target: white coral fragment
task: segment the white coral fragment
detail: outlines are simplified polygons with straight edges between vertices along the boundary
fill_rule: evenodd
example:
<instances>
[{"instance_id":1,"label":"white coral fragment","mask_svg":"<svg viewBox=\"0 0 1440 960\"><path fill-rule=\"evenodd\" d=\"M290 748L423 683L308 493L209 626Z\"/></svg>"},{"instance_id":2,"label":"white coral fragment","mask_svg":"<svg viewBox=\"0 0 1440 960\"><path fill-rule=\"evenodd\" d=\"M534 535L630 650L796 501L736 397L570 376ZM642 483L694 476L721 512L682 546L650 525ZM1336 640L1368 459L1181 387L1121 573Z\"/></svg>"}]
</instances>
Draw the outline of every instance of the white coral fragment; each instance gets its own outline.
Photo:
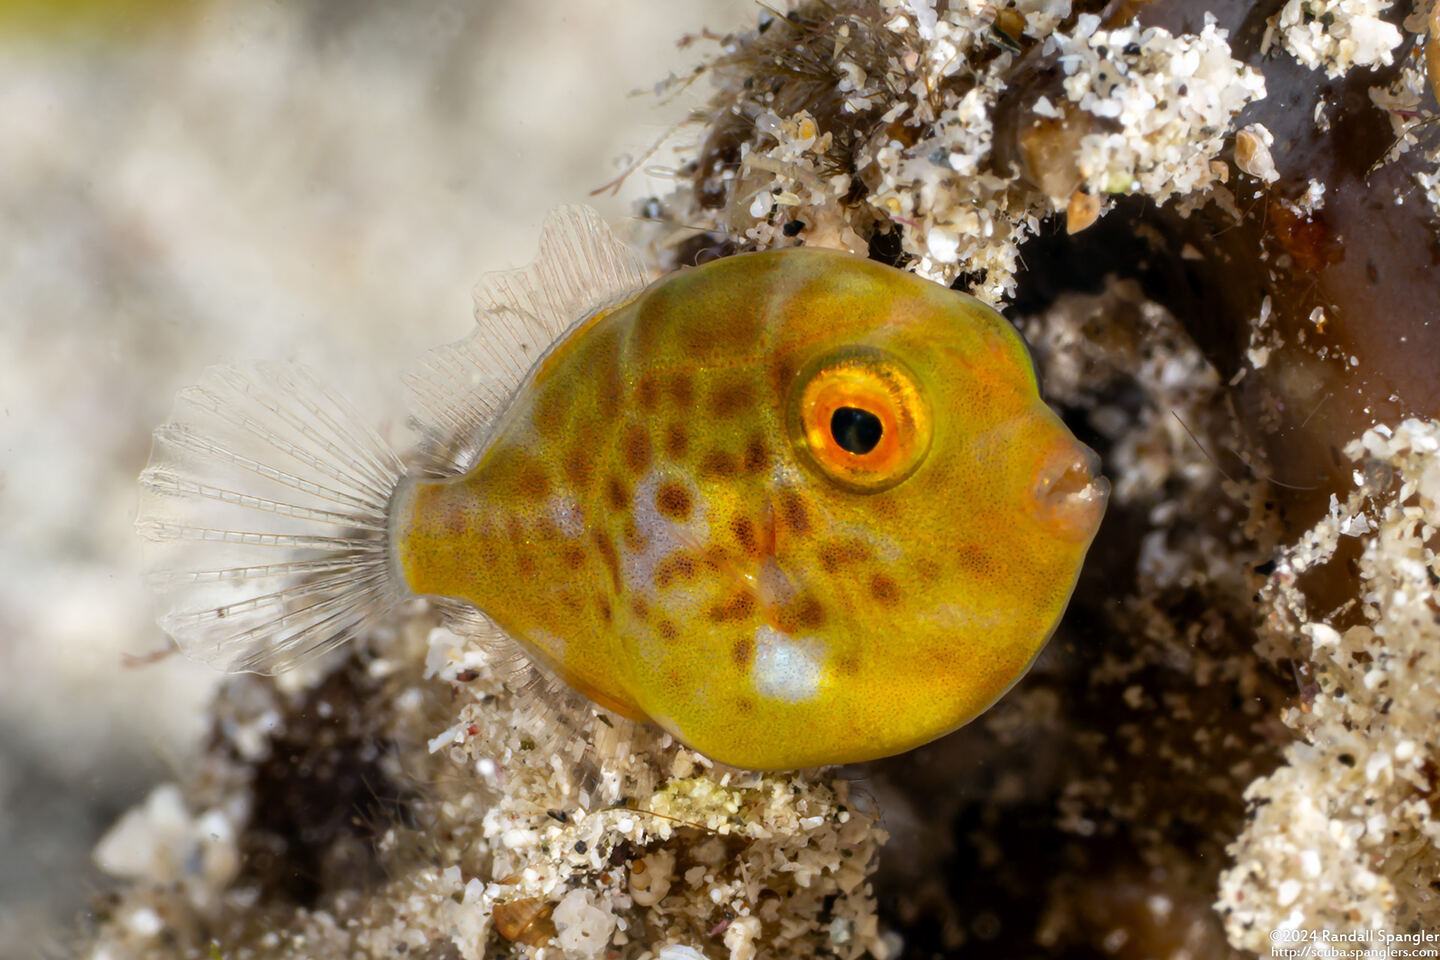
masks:
<instances>
[{"instance_id":1,"label":"white coral fragment","mask_svg":"<svg viewBox=\"0 0 1440 960\"><path fill-rule=\"evenodd\" d=\"M1390 64L1402 38L1399 28L1380 17L1391 5L1391 0L1289 0L1275 17L1274 23L1283 46L1299 62L1310 69L1323 69L1330 78L1342 76L1355 66L1368 67Z\"/></svg>"},{"instance_id":2,"label":"white coral fragment","mask_svg":"<svg viewBox=\"0 0 1440 960\"><path fill-rule=\"evenodd\" d=\"M96 864L109 875L179 886L193 905L201 908L212 904L239 872L241 861L237 845L237 815L218 808L192 815L178 786L166 783L154 788L144 803L126 812L98 843L93 854Z\"/></svg>"},{"instance_id":3,"label":"white coral fragment","mask_svg":"<svg viewBox=\"0 0 1440 960\"><path fill-rule=\"evenodd\" d=\"M577 888L566 894L556 906L552 916L557 929L556 944L567 958L578 960L603 954L616 928L616 916L602 905L597 905L593 896L584 888Z\"/></svg>"},{"instance_id":4,"label":"white coral fragment","mask_svg":"<svg viewBox=\"0 0 1440 960\"><path fill-rule=\"evenodd\" d=\"M1071 35L1056 33L1050 41L1065 72L1064 90L1068 99L1095 117L1118 122L1119 130L1089 134L1082 139L1078 166L1090 190L1105 193L1147 193L1158 202L1208 186L1214 177L1211 165L1223 146L1223 137L1241 108L1265 95L1264 79L1258 72L1231 57L1227 34L1209 19L1200 34L1176 36L1163 29L1128 26L1113 30L1098 30L1098 18L1083 14Z\"/></svg>"}]
</instances>

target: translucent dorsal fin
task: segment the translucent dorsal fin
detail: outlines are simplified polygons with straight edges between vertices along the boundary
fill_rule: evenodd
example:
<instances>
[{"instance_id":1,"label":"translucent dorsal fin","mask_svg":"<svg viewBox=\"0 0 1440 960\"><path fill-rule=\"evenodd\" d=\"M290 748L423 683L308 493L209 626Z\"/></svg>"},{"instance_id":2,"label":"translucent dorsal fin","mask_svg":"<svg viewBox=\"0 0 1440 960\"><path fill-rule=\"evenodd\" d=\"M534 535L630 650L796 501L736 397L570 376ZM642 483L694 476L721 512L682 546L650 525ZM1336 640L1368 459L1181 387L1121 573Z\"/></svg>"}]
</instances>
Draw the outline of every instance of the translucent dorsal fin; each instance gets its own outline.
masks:
<instances>
[{"instance_id":1,"label":"translucent dorsal fin","mask_svg":"<svg viewBox=\"0 0 1440 960\"><path fill-rule=\"evenodd\" d=\"M575 324L601 310L629 300L648 283L645 268L638 256L615 236L593 208L569 205L554 209L545 219L538 256L527 267L488 274L475 288L477 329L463 340L429 351L405 378L412 392L416 424L425 435L424 449L430 468L439 473L464 472L483 447L489 428L536 361Z\"/></svg>"}]
</instances>

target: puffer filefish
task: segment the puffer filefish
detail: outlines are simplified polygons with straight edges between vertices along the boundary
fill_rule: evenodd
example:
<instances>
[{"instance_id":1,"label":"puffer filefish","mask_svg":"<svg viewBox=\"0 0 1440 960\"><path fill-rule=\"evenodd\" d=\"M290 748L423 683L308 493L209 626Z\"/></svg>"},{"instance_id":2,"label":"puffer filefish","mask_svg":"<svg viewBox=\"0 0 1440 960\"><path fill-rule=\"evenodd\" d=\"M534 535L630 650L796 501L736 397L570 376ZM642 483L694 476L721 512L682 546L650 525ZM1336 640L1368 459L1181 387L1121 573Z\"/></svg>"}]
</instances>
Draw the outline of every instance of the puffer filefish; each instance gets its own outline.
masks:
<instances>
[{"instance_id":1,"label":"puffer filefish","mask_svg":"<svg viewBox=\"0 0 1440 960\"><path fill-rule=\"evenodd\" d=\"M495 275L477 290L479 327L470 339L432 352L412 379L430 467L406 467L345 403L300 368L217 369L179 396L172 421L157 430L138 525L158 551L152 565L163 627L188 654L231 670L275 671L356 637L412 596L432 597L489 619L537 667L610 711L659 726L712 759L743 768L784 769L860 761L902 752L956 729L985 710L1027 670L1063 613L1109 494L1096 459L1042 402L1025 344L1006 320L976 300L902 271L841 252L801 248L737 255L647 281L640 263L588 209L564 208L547 220L539 259L526 269Z\"/></svg>"}]
</instances>

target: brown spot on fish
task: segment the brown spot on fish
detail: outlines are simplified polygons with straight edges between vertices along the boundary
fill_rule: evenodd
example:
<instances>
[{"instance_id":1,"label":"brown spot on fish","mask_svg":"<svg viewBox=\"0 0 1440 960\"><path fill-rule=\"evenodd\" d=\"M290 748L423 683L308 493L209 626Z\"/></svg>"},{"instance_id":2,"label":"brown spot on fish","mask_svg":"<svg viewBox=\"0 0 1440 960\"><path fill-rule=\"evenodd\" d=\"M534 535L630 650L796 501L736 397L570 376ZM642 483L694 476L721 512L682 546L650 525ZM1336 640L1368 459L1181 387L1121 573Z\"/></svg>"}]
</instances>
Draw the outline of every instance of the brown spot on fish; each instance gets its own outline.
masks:
<instances>
[{"instance_id":1,"label":"brown spot on fish","mask_svg":"<svg viewBox=\"0 0 1440 960\"><path fill-rule=\"evenodd\" d=\"M693 383L689 375L684 373L678 373L672 379L669 386L669 393L671 400L678 410L688 410L694 403L694 388Z\"/></svg>"},{"instance_id":2,"label":"brown spot on fish","mask_svg":"<svg viewBox=\"0 0 1440 960\"><path fill-rule=\"evenodd\" d=\"M618 593L621 587L621 580L618 559L618 554L614 545L608 536L603 531L595 530L594 535L595 544L603 562L609 571L614 589Z\"/></svg>"},{"instance_id":3,"label":"brown spot on fish","mask_svg":"<svg viewBox=\"0 0 1440 960\"><path fill-rule=\"evenodd\" d=\"M571 390L568 384L560 381L554 381L537 397L533 415L533 422L538 433L546 439L553 439L564 431L572 400Z\"/></svg>"},{"instance_id":4,"label":"brown spot on fish","mask_svg":"<svg viewBox=\"0 0 1440 960\"><path fill-rule=\"evenodd\" d=\"M783 633L792 634L822 626L826 619L824 608L813 596L805 596L788 606L773 613L773 625Z\"/></svg>"},{"instance_id":5,"label":"brown spot on fish","mask_svg":"<svg viewBox=\"0 0 1440 960\"><path fill-rule=\"evenodd\" d=\"M593 453L588 447L578 446L567 452L562 465L562 469L569 484L578 492L584 491L588 489L593 479L594 467L594 458Z\"/></svg>"},{"instance_id":6,"label":"brown spot on fish","mask_svg":"<svg viewBox=\"0 0 1440 960\"><path fill-rule=\"evenodd\" d=\"M635 474L642 474L650 466L652 450L649 434L640 424L632 423L627 425L622 434L621 447L622 458L628 469Z\"/></svg>"},{"instance_id":7,"label":"brown spot on fish","mask_svg":"<svg viewBox=\"0 0 1440 960\"><path fill-rule=\"evenodd\" d=\"M611 623L613 619L613 609L609 599L602 595L597 597L597 606L602 621L607 625Z\"/></svg>"},{"instance_id":8,"label":"brown spot on fish","mask_svg":"<svg viewBox=\"0 0 1440 960\"><path fill-rule=\"evenodd\" d=\"M769 452L763 440L759 436L750 440L745 449L743 459L743 468L746 473L753 475L763 472L768 468L770 461Z\"/></svg>"},{"instance_id":9,"label":"brown spot on fish","mask_svg":"<svg viewBox=\"0 0 1440 960\"><path fill-rule=\"evenodd\" d=\"M882 605L889 606L894 606L900 601L900 588L893 578L883 573L877 573L872 576L870 582L870 591L873 598Z\"/></svg>"},{"instance_id":10,"label":"brown spot on fish","mask_svg":"<svg viewBox=\"0 0 1440 960\"><path fill-rule=\"evenodd\" d=\"M828 573L834 573L846 566L868 562L874 554L869 545L858 539L848 538L829 541L821 544L817 552L821 566Z\"/></svg>"},{"instance_id":11,"label":"brown spot on fish","mask_svg":"<svg viewBox=\"0 0 1440 960\"><path fill-rule=\"evenodd\" d=\"M670 456L671 461L678 461L685 458L685 453L690 447L690 433L685 432L685 427L679 423L671 423L665 427L665 455Z\"/></svg>"},{"instance_id":12,"label":"brown spot on fish","mask_svg":"<svg viewBox=\"0 0 1440 960\"><path fill-rule=\"evenodd\" d=\"M656 375L652 372L646 371L639 379L636 389L636 398L640 408L646 412L653 412L658 404L660 397L660 390Z\"/></svg>"},{"instance_id":13,"label":"brown spot on fish","mask_svg":"<svg viewBox=\"0 0 1440 960\"><path fill-rule=\"evenodd\" d=\"M809 528L809 520L805 506L800 497L791 490L787 490L782 493L780 500L781 518L794 534L805 533Z\"/></svg>"},{"instance_id":14,"label":"brown spot on fish","mask_svg":"<svg viewBox=\"0 0 1440 960\"><path fill-rule=\"evenodd\" d=\"M474 538L471 542L471 553L475 558L477 562L489 567L500 565L503 561L500 553L499 544L492 536Z\"/></svg>"},{"instance_id":15,"label":"brown spot on fish","mask_svg":"<svg viewBox=\"0 0 1440 960\"><path fill-rule=\"evenodd\" d=\"M692 322L684 324L679 331L680 346L685 353L691 355L713 353L722 342L713 325L708 322Z\"/></svg>"},{"instance_id":16,"label":"brown spot on fish","mask_svg":"<svg viewBox=\"0 0 1440 960\"><path fill-rule=\"evenodd\" d=\"M976 544L971 543L962 546L955 551L955 561L957 566L981 576L987 576L991 574L992 560L991 554Z\"/></svg>"},{"instance_id":17,"label":"brown spot on fish","mask_svg":"<svg viewBox=\"0 0 1440 960\"><path fill-rule=\"evenodd\" d=\"M511 492L518 498L529 501L541 500L548 496L551 486L543 466L538 459L527 451L515 446L505 446L495 450L489 459L495 476L501 478L508 478Z\"/></svg>"},{"instance_id":18,"label":"brown spot on fish","mask_svg":"<svg viewBox=\"0 0 1440 960\"><path fill-rule=\"evenodd\" d=\"M536 562L532 557L523 553L517 556L516 561L516 570L523 576L527 578L534 577L538 570Z\"/></svg>"},{"instance_id":19,"label":"brown spot on fish","mask_svg":"<svg viewBox=\"0 0 1440 960\"><path fill-rule=\"evenodd\" d=\"M627 484L620 478L612 476L607 480L606 491L607 502L613 510L629 512L630 504L630 490Z\"/></svg>"},{"instance_id":20,"label":"brown spot on fish","mask_svg":"<svg viewBox=\"0 0 1440 960\"><path fill-rule=\"evenodd\" d=\"M672 642L679 638L679 631L676 625L668 619L664 619L659 622L656 627L656 632L663 640Z\"/></svg>"},{"instance_id":21,"label":"brown spot on fish","mask_svg":"<svg viewBox=\"0 0 1440 960\"><path fill-rule=\"evenodd\" d=\"M633 553L639 553L644 549L650 538L640 531L633 518L627 518L622 531L627 549Z\"/></svg>"},{"instance_id":22,"label":"brown spot on fish","mask_svg":"<svg viewBox=\"0 0 1440 960\"><path fill-rule=\"evenodd\" d=\"M749 666L753 653L753 642L746 637L736 641L732 648L731 655L734 662L742 669Z\"/></svg>"},{"instance_id":23,"label":"brown spot on fish","mask_svg":"<svg viewBox=\"0 0 1440 960\"><path fill-rule=\"evenodd\" d=\"M696 570L696 564L694 558L682 551L676 551L659 561L655 567L654 578L655 586L659 589L664 589L668 587L677 579L688 580L694 577Z\"/></svg>"},{"instance_id":24,"label":"brown spot on fish","mask_svg":"<svg viewBox=\"0 0 1440 960\"><path fill-rule=\"evenodd\" d=\"M847 654L836 659L835 664L837 672L849 676L853 676L859 673L860 669L859 657L851 654Z\"/></svg>"},{"instance_id":25,"label":"brown spot on fish","mask_svg":"<svg viewBox=\"0 0 1440 960\"><path fill-rule=\"evenodd\" d=\"M755 610L755 601L753 595L748 591L742 591L734 594L724 602L716 605L709 612L709 619L714 622L720 623L747 619Z\"/></svg>"},{"instance_id":26,"label":"brown spot on fish","mask_svg":"<svg viewBox=\"0 0 1440 960\"><path fill-rule=\"evenodd\" d=\"M712 573L720 571L729 566L729 554L723 546L715 544L706 547L703 554L703 562L707 569Z\"/></svg>"},{"instance_id":27,"label":"brown spot on fish","mask_svg":"<svg viewBox=\"0 0 1440 960\"><path fill-rule=\"evenodd\" d=\"M781 357L772 364L770 372L772 390L777 398L784 398L797 372L797 367L789 357Z\"/></svg>"},{"instance_id":28,"label":"brown spot on fish","mask_svg":"<svg viewBox=\"0 0 1440 960\"><path fill-rule=\"evenodd\" d=\"M758 557L760 553L760 547L754 522L750 518L741 516L733 519L730 524L731 531L737 542L745 553L752 557Z\"/></svg>"},{"instance_id":29,"label":"brown spot on fish","mask_svg":"<svg viewBox=\"0 0 1440 960\"><path fill-rule=\"evenodd\" d=\"M814 596L805 596L796 604L795 617L797 627L804 629L815 629L823 625L827 619L823 605Z\"/></svg>"},{"instance_id":30,"label":"brown spot on fish","mask_svg":"<svg viewBox=\"0 0 1440 960\"><path fill-rule=\"evenodd\" d=\"M567 569L576 570L584 566L586 561L586 553L584 549L575 545L567 545L561 549L561 562Z\"/></svg>"},{"instance_id":31,"label":"brown spot on fish","mask_svg":"<svg viewBox=\"0 0 1440 960\"><path fill-rule=\"evenodd\" d=\"M649 616L648 604L641 597L634 597L630 604L630 609L635 618L643 622L647 621Z\"/></svg>"},{"instance_id":32,"label":"brown spot on fish","mask_svg":"<svg viewBox=\"0 0 1440 960\"><path fill-rule=\"evenodd\" d=\"M666 426L665 445L666 453L673 459L683 459L687 453L689 440L688 433L683 425L678 423L673 423Z\"/></svg>"},{"instance_id":33,"label":"brown spot on fish","mask_svg":"<svg viewBox=\"0 0 1440 960\"><path fill-rule=\"evenodd\" d=\"M691 496L683 486L675 482L665 482L660 485L656 492L655 503L657 511L663 516L680 521L687 520L691 514L692 506Z\"/></svg>"},{"instance_id":34,"label":"brown spot on fish","mask_svg":"<svg viewBox=\"0 0 1440 960\"><path fill-rule=\"evenodd\" d=\"M723 383L717 386L710 395L709 406L710 414L719 419L730 419L744 412L752 406L755 398L752 385L745 381Z\"/></svg>"},{"instance_id":35,"label":"brown spot on fish","mask_svg":"<svg viewBox=\"0 0 1440 960\"><path fill-rule=\"evenodd\" d=\"M727 452L716 450L705 455L698 467L700 474L705 477L713 479L727 479L735 476L737 470L736 459Z\"/></svg>"}]
</instances>

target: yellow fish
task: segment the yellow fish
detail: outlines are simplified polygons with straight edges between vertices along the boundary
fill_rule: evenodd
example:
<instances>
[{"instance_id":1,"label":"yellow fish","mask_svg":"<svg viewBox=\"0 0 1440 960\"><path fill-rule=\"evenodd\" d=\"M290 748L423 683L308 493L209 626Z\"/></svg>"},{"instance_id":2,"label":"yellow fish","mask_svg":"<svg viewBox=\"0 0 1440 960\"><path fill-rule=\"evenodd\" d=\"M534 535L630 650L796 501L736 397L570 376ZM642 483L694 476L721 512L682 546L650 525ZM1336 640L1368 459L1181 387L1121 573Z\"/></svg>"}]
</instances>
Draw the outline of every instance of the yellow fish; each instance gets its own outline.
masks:
<instances>
[{"instance_id":1,"label":"yellow fish","mask_svg":"<svg viewBox=\"0 0 1440 960\"><path fill-rule=\"evenodd\" d=\"M174 421L157 431L139 528L163 550L154 579L163 605L161 624L188 653L235 670L276 670L356 636L410 595L452 599L483 613L539 667L606 709L661 727L709 757L743 768L783 769L866 760L912 749L969 722L1024 674L1063 613L1109 494L1096 459L1042 402L1024 342L1001 316L972 298L892 268L839 252L800 248L741 255L671 274L646 287L642 266L588 210L565 208L550 217L536 263L482 285L474 337L433 353L414 379L431 469L407 469L344 403L299 370L218 371L180 396Z\"/></svg>"}]
</instances>

